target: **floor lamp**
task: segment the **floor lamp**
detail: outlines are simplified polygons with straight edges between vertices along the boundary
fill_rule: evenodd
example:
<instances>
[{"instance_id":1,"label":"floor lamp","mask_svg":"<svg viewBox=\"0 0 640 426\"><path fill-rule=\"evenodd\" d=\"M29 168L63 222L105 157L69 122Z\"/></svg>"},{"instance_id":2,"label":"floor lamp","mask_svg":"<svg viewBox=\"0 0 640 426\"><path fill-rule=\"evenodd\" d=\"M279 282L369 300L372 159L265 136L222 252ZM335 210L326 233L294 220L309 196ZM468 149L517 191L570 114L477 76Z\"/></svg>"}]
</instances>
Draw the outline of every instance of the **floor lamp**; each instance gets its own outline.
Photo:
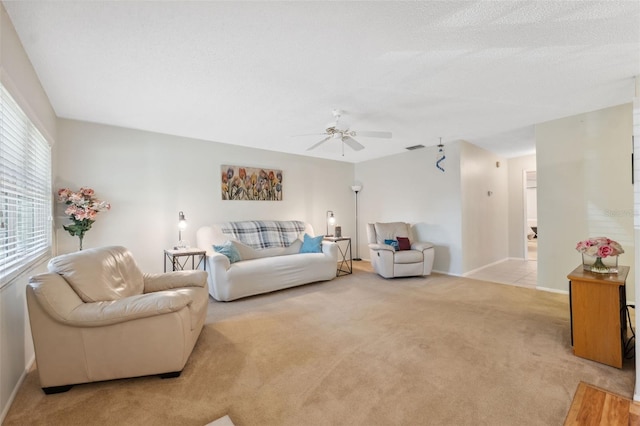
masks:
<instances>
[{"instance_id":1,"label":"floor lamp","mask_svg":"<svg viewBox=\"0 0 640 426\"><path fill-rule=\"evenodd\" d=\"M355 236L355 241L356 257L351 260L355 261L359 261L363 260L359 256L359 250L358 227L358 192L362 189L362 185L351 185L351 189L355 192L355 229L356 227Z\"/></svg>"}]
</instances>

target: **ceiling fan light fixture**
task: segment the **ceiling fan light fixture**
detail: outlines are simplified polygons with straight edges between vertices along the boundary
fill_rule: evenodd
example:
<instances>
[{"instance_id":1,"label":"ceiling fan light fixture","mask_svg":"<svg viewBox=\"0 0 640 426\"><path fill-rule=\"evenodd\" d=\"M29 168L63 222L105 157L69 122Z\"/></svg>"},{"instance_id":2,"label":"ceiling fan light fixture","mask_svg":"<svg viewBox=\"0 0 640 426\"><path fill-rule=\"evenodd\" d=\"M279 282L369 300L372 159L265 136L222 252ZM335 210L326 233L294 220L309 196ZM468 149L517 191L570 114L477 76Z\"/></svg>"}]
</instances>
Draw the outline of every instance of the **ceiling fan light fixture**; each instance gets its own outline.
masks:
<instances>
[{"instance_id":1,"label":"ceiling fan light fixture","mask_svg":"<svg viewBox=\"0 0 640 426\"><path fill-rule=\"evenodd\" d=\"M337 126L337 122L331 122L326 124L326 129L325 129L328 133L334 131L336 131L335 130Z\"/></svg>"},{"instance_id":2,"label":"ceiling fan light fixture","mask_svg":"<svg viewBox=\"0 0 640 426\"><path fill-rule=\"evenodd\" d=\"M340 120L343 111L335 108L332 112L334 116L335 121L326 124L325 133L326 137L320 141L308 148L307 151L313 150L322 144L332 139L336 139L342 141L343 156L344 154L344 146L345 144L354 150L357 151L364 149L364 147L361 143L354 139L357 135L368 137L389 139L393 136L391 132L375 131L367 131L361 130L357 132L350 129L349 124Z\"/></svg>"}]
</instances>

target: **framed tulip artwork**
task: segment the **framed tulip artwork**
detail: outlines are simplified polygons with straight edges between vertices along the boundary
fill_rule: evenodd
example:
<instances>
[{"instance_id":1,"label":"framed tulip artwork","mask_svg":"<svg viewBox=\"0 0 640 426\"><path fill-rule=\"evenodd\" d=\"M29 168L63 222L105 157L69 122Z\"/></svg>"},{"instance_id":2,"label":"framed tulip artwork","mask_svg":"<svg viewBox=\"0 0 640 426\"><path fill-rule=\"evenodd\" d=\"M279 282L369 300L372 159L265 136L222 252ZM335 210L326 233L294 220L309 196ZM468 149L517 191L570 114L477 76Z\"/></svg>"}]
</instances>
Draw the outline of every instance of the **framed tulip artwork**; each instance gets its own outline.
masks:
<instances>
[{"instance_id":1,"label":"framed tulip artwork","mask_svg":"<svg viewBox=\"0 0 640 426\"><path fill-rule=\"evenodd\" d=\"M283 175L282 170L226 165L221 165L221 190L222 200L246 200L269 201L281 201L283 198Z\"/></svg>"}]
</instances>

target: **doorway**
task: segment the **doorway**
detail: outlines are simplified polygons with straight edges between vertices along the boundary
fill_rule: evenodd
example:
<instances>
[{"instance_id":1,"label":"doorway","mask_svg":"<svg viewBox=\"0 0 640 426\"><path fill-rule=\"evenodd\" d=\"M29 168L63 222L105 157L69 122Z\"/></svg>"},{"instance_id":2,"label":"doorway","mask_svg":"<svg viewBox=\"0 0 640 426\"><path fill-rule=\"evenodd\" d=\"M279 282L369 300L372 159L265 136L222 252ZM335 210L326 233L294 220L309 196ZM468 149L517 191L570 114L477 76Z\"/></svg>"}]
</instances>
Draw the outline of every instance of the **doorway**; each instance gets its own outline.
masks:
<instances>
[{"instance_id":1,"label":"doorway","mask_svg":"<svg viewBox=\"0 0 640 426\"><path fill-rule=\"evenodd\" d=\"M523 198L525 204L524 208L525 218L524 216L525 247L525 260L537 261L538 232L537 219L537 175L535 170L532 171L525 171L524 181L525 181Z\"/></svg>"}]
</instances>

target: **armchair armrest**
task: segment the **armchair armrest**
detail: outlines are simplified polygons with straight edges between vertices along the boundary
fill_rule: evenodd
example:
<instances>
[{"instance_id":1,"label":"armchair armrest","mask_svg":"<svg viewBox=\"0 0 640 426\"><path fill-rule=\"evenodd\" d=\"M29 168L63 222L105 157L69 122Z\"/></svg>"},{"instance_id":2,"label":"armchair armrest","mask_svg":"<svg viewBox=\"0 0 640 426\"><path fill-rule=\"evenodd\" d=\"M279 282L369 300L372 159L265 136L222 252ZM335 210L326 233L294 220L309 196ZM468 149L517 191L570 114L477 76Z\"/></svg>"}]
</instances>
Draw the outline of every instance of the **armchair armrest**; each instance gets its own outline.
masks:
<instances>
[{"instance_id":1,"label":"armchair armrest","mask_svg":"<svg viewBox=\"0 0 640 426\"><path fill-rule=\"evenodd\" d=\"M144 293L149 293L177 288L192 287L205 287L206 283L207 275L206 271L196 270L186 270L184 271L175 271L158 274L144 274Z\"/></svg>"},{"instance_id":2,"label":"armchair armrest","mask_svg":"<svg viewBox=\"0 0 640 426\"><path fill-rule=\"evenodd\" d=\"M193 299L186 294L175 291L165 291L134 296L114 301L102 302L84 303L72 311L67 319L63 322L69 325L92 327L110 325L133 320L165 314L178 311L191 303Z\"/></svg>"},{"instance_id":3,"label":"armchair armrest","mask_svg":"<svg viewBox=\"0 0 640 426\"><path fill-rule=\"evenodd\" d=\"M431 243L427 242L415 242L411 244L411 249L414 250L423 251L427 249L433 248L435 246Z\"/></svg>"},{"instance_id":4,"label":"armchair armrest","mask_svg":"<svg viewBox=\"0 0 640 426\"><path fill-rule=\"evenodd\" d=\"M394 252L395 250L391 245L381 244L375 244L371 243L373 244L368 244L368 247L372 250L384 250Z\"/></svg>"},{"instance_id":5,"label":"armchair armrest","mask_svg":"<svg viewBox=\"0 0 640 426\"><path fill-rule=\"evenodd\" d=\"M64 322L76 308L84 303L62 276L55 273L44 273L30 277L27 291L32 292L37 302L47 314L57 321Z\"/></svg>"},{"instance_id":6,"label":"armchair armrest","mask_svg":"<svg viewBox=\"0 0 640 426\"><path fill-rule=\"evenodd\" d=\"M112 301L84 303L61 275L50 273L43 273L30 278L28 291L32 291L37 302L47 314L56 321L70 326L87 327L101 326L178 311L191 303L192 299L189 295L178 291L168 291L139 295Z\"/></svg>"}]
</instances>

